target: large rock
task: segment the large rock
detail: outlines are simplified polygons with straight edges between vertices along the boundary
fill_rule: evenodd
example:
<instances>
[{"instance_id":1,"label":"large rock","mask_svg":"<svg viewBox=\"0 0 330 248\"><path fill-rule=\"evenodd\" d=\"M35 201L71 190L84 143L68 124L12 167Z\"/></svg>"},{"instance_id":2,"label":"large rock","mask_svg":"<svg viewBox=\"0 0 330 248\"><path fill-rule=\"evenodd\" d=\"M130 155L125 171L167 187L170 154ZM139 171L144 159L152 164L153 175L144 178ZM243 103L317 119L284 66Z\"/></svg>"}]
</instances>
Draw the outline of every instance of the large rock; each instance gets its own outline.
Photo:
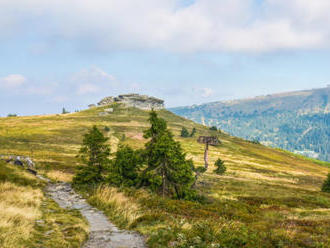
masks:
<instances>
[{"instance_id":1,"label":"large rock","mask_svg":"<svg viewBox=\"0 0 330 248\"><path fill-rule=\"evenodd\" d=\"M101 100L98 104L100 106L110 105L110 104L114 103L114 97L110 96L108 97L106 97Z\"/></svg>"},{"instance_id":2,"label":"large rock","mask_svg":"<svg viewBox=\"0 0 330 248\"><path fill-rule=\"evenodd\" d=\"M101 100L97 105L102 106L109 105L115 102L124 104L129 107L134 107L145 110L149 110L153 109L157 110L165 108L164 107L164 102L163 100L145 95L133 94L127 94L123 95L119 95L118 97L107 97Z\"/></svg>"}]
</instances>

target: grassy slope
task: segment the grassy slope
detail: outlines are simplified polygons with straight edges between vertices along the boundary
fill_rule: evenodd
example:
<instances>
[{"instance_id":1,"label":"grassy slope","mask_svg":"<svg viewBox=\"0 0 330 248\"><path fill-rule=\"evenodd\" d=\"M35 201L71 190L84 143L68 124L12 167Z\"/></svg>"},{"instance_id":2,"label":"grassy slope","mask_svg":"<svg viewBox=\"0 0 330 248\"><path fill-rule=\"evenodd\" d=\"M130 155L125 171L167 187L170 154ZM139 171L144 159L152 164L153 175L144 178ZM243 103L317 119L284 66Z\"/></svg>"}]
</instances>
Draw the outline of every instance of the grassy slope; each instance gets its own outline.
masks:
<instances>
[{"instance_id":1,"label":"grassy slope","mask_svg":"<svg viewBox=\"0 0 330 248\"><path fill-rule=\"evenodd\" d=\"M210 147L210 165L219 157L226 161L227 173L223 176L218 176L212 173L213 167L202 177L198 185L199 190L209 196L210 202L203 204L185 202L158 198L144 191L133 191L121 193L109 188L97 192L90 198L91 202L106 210L107 214L118 224L124 227L133 228L149 236L149 243L156 248L170 240L172 245L180 246L180 243L199 242L184 231L188 230L206 240L202 233L202 227L195 225L201 222L213 230L228 247L246 246L251 247L263 246L268 247L278 246L295 247L326 247L330 245L328 234L330 230L330 195L319 192L321 184L329 170L329 164L325 163L320 164L302 157L298 157L290 153L250 143L241 139L210 131L204 127L166 111L160 111L160 116L168 121L170 127L187 153L194 161L196 165L203 165L203 145L197 143L195 138L178 138L182 125L190 129L197 127L197 135L218 134L223 144L218 147ZM80 145L83 133L94 124L100 127L108 126L111 130L108 134L115 152L117 143L124 142L136 148L142 147L145 141L142 137L142 131L148 127L148 113L132 108L126 109L116 105L113 113L108 116L98 116L104 108L96 108L72 114L43 116L0 118L0 154L19 154L31 156L38 162L38 169L53 179L70 181L78 162L75 157ZM217 242L211 238L206 243ZM224 238L232 236L228 242ZM127 138L122 141L123 133ZM169 227L172 231L163 231ZM237 239L237 243L230 243Z\"/></svg>"},{"instance_id":2,"label":"grassy slope","mask_svg":"<svg viewBox=\"0 0 330 248\"><path fill-rule=\"evenodd\" d=\"M59 208L56 203L46 197L43 193L43 188L46 184L32 175L13 165L9 165L0 160L0 247L5 248L20 248L55 247L59 248L66 247L79 247L83 243L87 236L87 225L78 211L67 211Z\"/></svg>"}]
</instances>

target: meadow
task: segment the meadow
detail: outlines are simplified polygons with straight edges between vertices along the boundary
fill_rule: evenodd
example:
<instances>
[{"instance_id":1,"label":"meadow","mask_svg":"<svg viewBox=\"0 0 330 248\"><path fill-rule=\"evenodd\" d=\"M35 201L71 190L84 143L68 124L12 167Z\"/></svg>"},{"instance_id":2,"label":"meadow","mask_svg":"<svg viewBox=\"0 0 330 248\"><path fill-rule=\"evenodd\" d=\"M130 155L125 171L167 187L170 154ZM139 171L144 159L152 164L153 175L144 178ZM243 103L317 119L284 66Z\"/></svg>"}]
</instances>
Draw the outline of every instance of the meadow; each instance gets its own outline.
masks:
<instances>
[{"instance_id":1,"label":"meadow","mask_svg":"<svg viewBox=\"0 0 330 248\"><path fill-rule=\"evenodd\" d=\"M203 165L204 146L196 142L198 135L217 135L222 143L216 147L211 146L209 152L210 168L198 179L197 190L203 196L201 201L195 202L162 198L144 189L113 188L107 185L103 185L84 193L90 203L104 211L114 223L121 227L138 231L146 236L149 247L321 247L330 247L330 194L320 192L321 185L330 169L330 163L316 161L230 136L223 132L214 131L162 109L158 115L168 121L169 127L186 152L188 158L192 158L196 165ZM53 180L70 182L80 161L76 157L82 141L82 136L92 125L97 125L109 139L113 153L119 143L127 144L135 148L142 148L146 141L143 137L143 130L148 128L148 112L113 104L114 112L102 117L98 114L108 107L94 108L72 114L0 118L0 154L13 154L30 156L36 161L38 171ZM21 186L33 196L33 210L29 210L31 216L26 223L30 223L29 228L41 234L47 230L40 230L32 223L43 215L41 209L58 208L43 196L42 185L34 186L33 182ZM225 174L220 176L213 173L214 163L219 158L224 159L227 170ZM82 219L75 213L64 213L51 217L55 224L64 214L78 219L80 229L86 230ZM183 138L179 135L182 127L186 127L190 131L194 128L198 129L195 137ZM70 247L83 241L86 233L82 236L74 237ZM52 206L43 207L43 201ZM25 236L25 241L32 238ZM6 168L2 163L1 168Z\"/></svg>"},{"instance_id":2,"label":"meadow","mask_svg":"<svg viewBox=\"0 0 330 248\"><path fill-rule=\"evenodd\" d=\"M69 247L80 247L87 237L88 233L88 226L78 211L70 211L59 208L57 204L48 198L44 193L45 182L41 181L34 176L13 165L0 161L0 247L5 248L23 248L54 247L58 248Z\"/></svg>"}]
</instances>

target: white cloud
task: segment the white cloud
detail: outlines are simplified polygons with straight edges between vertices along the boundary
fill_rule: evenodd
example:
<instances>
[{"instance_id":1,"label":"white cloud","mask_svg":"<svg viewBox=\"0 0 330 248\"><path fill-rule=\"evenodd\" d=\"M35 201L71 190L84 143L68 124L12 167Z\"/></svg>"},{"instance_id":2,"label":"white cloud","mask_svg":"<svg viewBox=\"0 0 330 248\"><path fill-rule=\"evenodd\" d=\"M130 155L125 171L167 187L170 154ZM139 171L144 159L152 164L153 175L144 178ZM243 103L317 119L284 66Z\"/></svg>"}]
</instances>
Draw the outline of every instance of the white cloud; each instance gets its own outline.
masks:
<instances>
[{"instance_id":1,"label":"white cloud","mask_svg":"<svg viewBox=\"0 0 330 248\"><path fill-rule=\"evenodd\" d=\"M19 74L12 74L5 77L1 78L0 79L0 87L9 92L9 91L15 94L22 95L49 95L53 93L59 85L56 83L38 83L32 80L28 79L24 76Z\"/></svg>"},{"instance_id":2,"label":"white cloud","mask_svg":"<svg viewBox=\"0 0 330 248\"><path fill-rule=\"evenodd\" d=\"M201 96L206 98L211 96L215 93L214 92L212 89L208 88L202 88L201 91L202 92Z\"/></svg>"},{"instance_id":3,"label":"white cloud","mask_svg":"<svg viewBox=\"0 0 330 248\"><path fill-rule=\"evenodd\" d=\"M330 46L330 17L328 13L330 9L330 0L264 0L260 6L256 8L255 0L197 0L184 7L179 7L178 0L86 0L82 1L70 0L47 1L41 0L0 0L0 22L7 25L0 25L0 33L7 33L11 30L15 30L14 35L34 30L46 40L63 39L74 41L81 46L86 41L86 49L98 49L102 51L124 49L161 49L184 52L207 51L233 51L256 52L271 51L279 49L310 49Z\"/></svg>"},{"instance_id":4,"label":"white cloud","mask_svg":"<svg viewBox=\"0 0 330 248\"><path fill-rule=\"evenodd\" d=\"M101 69L95 66L86 69L84 69L76 73L72 76L70 81L73 87L76 87L76 92L78 95L82 95L101 92L99 91L103 90L106 91L112 89L118 85L118 83L115 77L114 76L107 73Z\"/></svg>"},{"instance_id":5,"label":"white cloud","mask_svg":"<svg viewBox=\"0 0 330 248\"><path fill-rule=\"evenodd\" d=\"M21 86L27 81L25 77L23 75L17 74L12 74L5 77L1 78L0 79L0 86L3 86L5 88L16 88Z\"/></svg>"}]
</instances>

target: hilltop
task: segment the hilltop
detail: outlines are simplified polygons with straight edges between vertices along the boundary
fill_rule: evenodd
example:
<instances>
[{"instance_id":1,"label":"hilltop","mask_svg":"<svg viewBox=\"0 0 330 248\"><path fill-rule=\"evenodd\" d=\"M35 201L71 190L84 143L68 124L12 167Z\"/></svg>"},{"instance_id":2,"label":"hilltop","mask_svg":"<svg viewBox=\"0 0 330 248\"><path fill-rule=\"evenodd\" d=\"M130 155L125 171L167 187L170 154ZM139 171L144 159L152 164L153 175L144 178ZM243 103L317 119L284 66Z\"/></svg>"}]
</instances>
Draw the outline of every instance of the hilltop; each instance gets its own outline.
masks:
<instances>
[{"instance_id":1,"label":"hilltop","mask_svg":"<svg viewBox=\"0 0 330 248\"><path fill-rule=\"evenodd\" d=\"M172 108L171 111L179 115L200 123L207 125L214 125L235 136L250 140L258 140L267 145L284 149L323 160L330 161L330 142L329 138L330 134L330 86L324 88L292 92L283 93L238 100L213 102L200 105Z\"/></svg>"},{"instance_id":2,"label":"hilltop","mask_svg":"<svg viewBox=\"0 0 330 248\"><path fill-rule=\"evenodd\" d=\"M116 103L120 103L126 105L124 106L139 108L139 109L148 110L154 109L156 110L163 109L164 107L164 101L160 99L153 97L145 95L135 94L127 94L123 95L120 95L116 97L109 96L104 98L100 101L99 101L97 105L100 106L104 106L109 105L116 102ZM89 106L92 107L97 106L93 104Z\"/></svg>"},{"instance_id":3,"label":"hilltop","mask_svg":"<svg viewBox=\"0 0 330 248\"><path fill-rule=\"evenodd\" d=\"M221 243L226 247L323 247L327 247L330 243L328 234L330 225L330 194L320 192L320 187L329 170L329 163L309 159L284 151L257 144L216 131L210 130L206 127L162 109L158 111L159 116L166 120L176 139L180 142L188 157L193 159L195 165L203 165L204 145L197 142L198 135L218 136L222 144L209 149L209 170L198 180L197 191L206 197L204 202L192 202L158 197L145 190L116 189L105 186L87 194L88 201L95 206L104 210L108 217L121 228L133 229L147 236L149 247L209 247L213 243ZM0 118L0 154L15 154L31 157L36 163L38 171L53 180L70 182L80 162L76 157L82 141L82 136L92 125L97 125L109 139L113 153L119 143L127 144L135 148L142 148L146 141L143 137L143 131L149 127L147 111L114 102L109 105L96 107L76 113L57 115L33 116ZM219 157L226 162L227 171L222 177L213 173L214 163ZM183 126L190 130L196 128L197 132L195 137L181 138L180 133ZM109 108L113 109L106 115L99 115Z\"/></svg>"}]
</instances>

